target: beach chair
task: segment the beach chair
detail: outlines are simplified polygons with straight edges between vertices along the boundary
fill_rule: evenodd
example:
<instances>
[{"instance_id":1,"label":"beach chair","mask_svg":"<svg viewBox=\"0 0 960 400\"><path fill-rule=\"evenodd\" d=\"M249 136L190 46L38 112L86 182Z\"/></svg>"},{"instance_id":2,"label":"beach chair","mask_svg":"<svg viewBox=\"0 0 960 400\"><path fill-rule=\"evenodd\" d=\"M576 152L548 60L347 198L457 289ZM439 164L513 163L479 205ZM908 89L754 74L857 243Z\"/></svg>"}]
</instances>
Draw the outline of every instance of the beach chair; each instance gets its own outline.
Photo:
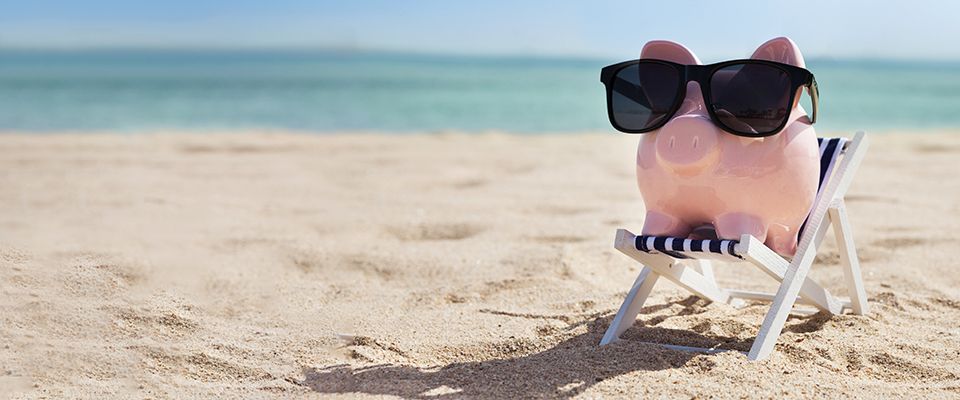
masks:
<instances>
[{"instance_id":1,"label":"beach chair","mask_svg":"<svg viewBox=\"0 0 960 400\"><path fill-rule=\"evenodd\" d=\"M660 278L665 278L700 297L718 303L726 303L739 308L747 300L772 302L747 357L751 360L762 360L770 355L790 313L804 310L794 310L795 303L812 306L821 311L837 315L847 309L858 315L868 314L868 306L853 238L844 203L844 196L868 146L865 134L859 131L852 139L839 138L819 139L821 163L818 193L813 206L800 232L798 249L790 261L768 248L759 239L745 234L738 240L702 240L677 237L637 236L623 228L617 231L615 248L644 265L599 345L605 345L614 341L633 324L644 302ZM836 236L849 299L839 299L807 276L818 248L831 225ZM776 294L720 288L714 278L711 260L716 260L752 264L781 283ZM729 350L701 348L655 343L670 349L711 353Z\"/></svg>"}]
</instances>

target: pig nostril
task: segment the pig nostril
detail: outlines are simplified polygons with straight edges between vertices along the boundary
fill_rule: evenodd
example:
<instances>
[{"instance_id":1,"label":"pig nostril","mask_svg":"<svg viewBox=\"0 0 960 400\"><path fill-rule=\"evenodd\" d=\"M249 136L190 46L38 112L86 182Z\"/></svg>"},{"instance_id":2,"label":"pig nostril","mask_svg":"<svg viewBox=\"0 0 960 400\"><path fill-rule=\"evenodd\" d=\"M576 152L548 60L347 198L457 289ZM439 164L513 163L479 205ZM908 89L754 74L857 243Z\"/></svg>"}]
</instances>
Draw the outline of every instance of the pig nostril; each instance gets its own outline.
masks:
<instances>
[{"instance_id":1,"label":"pig nostril","mask_svg":"<svg viewBox=\"0 0 960 400\"><path fill-rule=\"evenodd\" d=\"M694 136L692 144L692 146L694 149L698 148L699 140L699 136Z\"/></svg>"},{"instance_id":2,"label":"pig nostril","mask_svg":"<svg viewBox=\"0 0 960 400\"><path fill-rule=\"evenodd\" d=\"M676 137L670 137L669 142L669 146L672 150L675 146Z\"/></svg>"}]
</instances>

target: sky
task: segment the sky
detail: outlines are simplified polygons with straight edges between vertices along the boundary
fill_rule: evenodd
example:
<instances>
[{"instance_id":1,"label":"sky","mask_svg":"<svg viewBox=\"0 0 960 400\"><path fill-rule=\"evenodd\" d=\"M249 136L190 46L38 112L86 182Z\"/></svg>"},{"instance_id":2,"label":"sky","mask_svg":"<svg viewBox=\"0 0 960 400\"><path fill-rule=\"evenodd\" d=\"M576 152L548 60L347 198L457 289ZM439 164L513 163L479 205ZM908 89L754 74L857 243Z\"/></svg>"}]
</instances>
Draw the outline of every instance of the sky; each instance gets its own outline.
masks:
<instances>
[{"instance_id":1,"label":"sky","mask_svg":"<svg viewBox=\"0 0 960 400\"><path fill-rule=\"evenodd\" d=\"M66 49L110 47L169 48L325 48L442 53L630 58L637 56L644 41L667 38L687 45L706 62L748 56L757 45L775 36L788 36L797 42L806 57L960 60L960 1L870 1L858 0L754 1L587 1L573 2L540 0L520 1L382 1L374 0L310 1L289 0L255 1L168 0L164 1L114 0L54 1L42 0L0 0L0 48L51 48Z\"/></svg>"}]
</instances>

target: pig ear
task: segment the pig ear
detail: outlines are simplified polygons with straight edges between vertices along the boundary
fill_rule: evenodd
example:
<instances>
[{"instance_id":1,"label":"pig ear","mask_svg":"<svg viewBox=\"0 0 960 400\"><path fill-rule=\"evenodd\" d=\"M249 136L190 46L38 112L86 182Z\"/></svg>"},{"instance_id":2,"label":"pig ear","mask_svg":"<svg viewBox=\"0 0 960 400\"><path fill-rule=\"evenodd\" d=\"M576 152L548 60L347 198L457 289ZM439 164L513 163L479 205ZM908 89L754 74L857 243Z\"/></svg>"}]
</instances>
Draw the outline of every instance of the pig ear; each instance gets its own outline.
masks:
<instances>
[{"instance_id":1,"label":"pig ear","mask_svg":"<svg viewBox=\"0 0 960 400\"><path fill-rule=\"evenodd\" d=\"M766 42L759 46L750 58L753 59L759 59L783 63L800 67L805 68L805 63L802 55L797 45L790 39L786 37L777 37Z\"/></svg>"},{"instance_id":2,"label":"pig ear","mask_svg":"<svg viewBox=\"0 0 960 400\"><path fill-rule=\"evenodd\" d=\"M669 41L661 40L654 40L646 43L643 48L640 57L642 59L658 59L675 62L680 64L695 65L701 64L700 60L696 57L693 52L681 44Z\"/></svg>"}]
</instances>

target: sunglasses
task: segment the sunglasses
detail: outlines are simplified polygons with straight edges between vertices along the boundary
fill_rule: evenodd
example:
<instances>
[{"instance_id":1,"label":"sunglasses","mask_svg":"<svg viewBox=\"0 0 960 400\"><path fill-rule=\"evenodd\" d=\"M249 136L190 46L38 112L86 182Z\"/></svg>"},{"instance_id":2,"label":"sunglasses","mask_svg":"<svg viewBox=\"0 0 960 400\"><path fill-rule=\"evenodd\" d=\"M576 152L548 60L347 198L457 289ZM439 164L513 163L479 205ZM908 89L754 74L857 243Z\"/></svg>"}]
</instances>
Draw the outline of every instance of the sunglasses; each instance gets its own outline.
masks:
<instances>
[{"instance_id":1,"label":"sunglasses","mask_svg":"<svg viewBox=\"0 0 960 400\"><path fill-rule=\"evenodd\" d=\"M785 127L801 87L806 87L812 101L811 124L817 120L818 88L812 72L800 67L764 60L735 60L707 65L685 65L657 59L640 59L627 61L604 67L601 72L601 82L606 86L608 117L615 129L627 133L644 133L658 129L671 119L680 107L685 95L687 83L693 81L699 84L710 117L715 124L731 134L747 137L762 137L774 135Z\"/></svg>"}]
</instances>

